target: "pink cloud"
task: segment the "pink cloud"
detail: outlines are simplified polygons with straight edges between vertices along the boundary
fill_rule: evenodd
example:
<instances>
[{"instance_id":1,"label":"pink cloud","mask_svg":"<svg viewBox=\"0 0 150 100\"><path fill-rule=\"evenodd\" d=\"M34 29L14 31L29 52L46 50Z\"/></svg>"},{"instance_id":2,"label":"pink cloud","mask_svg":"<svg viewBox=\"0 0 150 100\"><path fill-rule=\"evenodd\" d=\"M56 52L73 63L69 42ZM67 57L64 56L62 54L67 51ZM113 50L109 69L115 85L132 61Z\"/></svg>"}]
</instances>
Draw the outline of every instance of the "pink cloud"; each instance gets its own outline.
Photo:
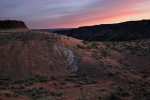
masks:
<instances>
[{"instance_id":1,"label":"pink cloud","mask_svg":"<svg viewBox=\"0 0 150 100\"><path fill-rule=\"evenodd\" d=\"M148 6L149 0L81 0L42 0L44 1L38 0L34 1L28 0L24 1L20 0L15 0L8 2L6 0L2 0L0 4L0 13L1 11L0 19L11 19L22 20L26 22L29 28L53 28L74 27L79 27L85 25L91 25L105 23L110 23L114 22L125 21L123 17L126 17L126 19L133 20L129 17L134 16L136 16L131 18L141 19L143 14L143 18L145 18L144 14L148 14L150 10L150 6L145 9L141 7L144 6L142 7ZM137 16L140 15L140 17Z\"/></svg>"},{"instance_id":2,"label":"pink cloud","mask_svg":"<svg viewBox=\"0 0 150 100\"><path fill-rule=\"evenodd\" d=\"M46 22L45 20L44 24L41 25L44 27L50 27L54 28L61 27L77 27L85 25L91 25L105 23L117 22L124 21L126 21L122 19L122 20L120 19L124 17L128 17L129 20L130 18L130 16L136 16L136 19L139 14L144 14L149 12L150 10L150 9L146 10L133 9L133 8L137 8L137 5L144 2L141 0L132 1L126 0L128 1L123 1L122 0L123 4L118 3L118 6L117 4L113 4L113 8L112 6L107 7L103 9L97 9L83 12L73 15L63 17L54 19L55 20L49 20L49 22ZM111 5L111 3L108 4ZM132 18L131 20L133 20ZM117 20L118 19L120 20Z\"/></svg>"}]
</instances>

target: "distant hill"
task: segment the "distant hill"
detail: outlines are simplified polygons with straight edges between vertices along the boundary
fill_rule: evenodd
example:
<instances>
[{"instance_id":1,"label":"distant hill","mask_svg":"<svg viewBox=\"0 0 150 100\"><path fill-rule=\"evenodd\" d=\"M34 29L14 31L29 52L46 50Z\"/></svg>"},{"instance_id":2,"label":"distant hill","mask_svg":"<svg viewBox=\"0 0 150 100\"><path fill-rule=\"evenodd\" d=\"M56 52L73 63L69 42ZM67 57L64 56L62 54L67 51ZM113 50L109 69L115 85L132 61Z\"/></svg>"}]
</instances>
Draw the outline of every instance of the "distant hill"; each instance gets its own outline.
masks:
<instances>
[{"instance_id":1,"label":"distant hill","mask_svg":"<svg viewBox=\"0 0 150 100\"><path fill-rule=\"evenodd\" d=\"M71 30L75 28L58 28L54 29L32 29L36 31L49 32L63 32L63 33Z\"/></svg>"},{"instance_id":2,"label":"distant hill","mask_svg":"<svg viewBox=\"0 0 150 100\"><path fill-rule=\"evenodd\" d=\"M0 20L0 29L8 29L21 28L27 28L26 24L22 21L12 20Z\"/></svg>"},{"instance_id":3,"label":"distant hill","mask_svg":"<svg viewBox=\"0 0 150 100\"><path fill-rule=\"evenodd\" d=\"M150 38L150 20L142 20L138 21L130 21L121 23L113 24L106 24L91 26L80 27L75 29L67 30L63 30L53 31L53 33L56 33L73 37L75 38L84 40L89 41L123 41L134 40L139 39Z\"/></svg>"}]
</instances>

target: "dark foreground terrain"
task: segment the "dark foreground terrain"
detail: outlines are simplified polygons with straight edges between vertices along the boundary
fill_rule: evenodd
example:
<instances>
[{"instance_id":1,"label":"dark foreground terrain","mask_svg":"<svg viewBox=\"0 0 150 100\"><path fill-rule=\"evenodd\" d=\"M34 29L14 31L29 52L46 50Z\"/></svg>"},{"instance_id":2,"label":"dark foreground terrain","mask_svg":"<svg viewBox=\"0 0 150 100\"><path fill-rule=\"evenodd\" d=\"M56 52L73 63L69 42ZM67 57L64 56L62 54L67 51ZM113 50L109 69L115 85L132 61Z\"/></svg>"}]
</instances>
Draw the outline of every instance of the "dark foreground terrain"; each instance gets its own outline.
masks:
<instances>
[{"instance_id":1,"label":"dark foreground terrain","mask_svg":"<svg viewBox=\"0 0 150 100\"><path fill-rule=\"evenodd\" d=\"M84 41L65 36L50 33L27 30L4 30L0 32L0 100L150 100L150 39L142 39L133 41L117 42L94 42Z\"/></svg>"}]
</instances>

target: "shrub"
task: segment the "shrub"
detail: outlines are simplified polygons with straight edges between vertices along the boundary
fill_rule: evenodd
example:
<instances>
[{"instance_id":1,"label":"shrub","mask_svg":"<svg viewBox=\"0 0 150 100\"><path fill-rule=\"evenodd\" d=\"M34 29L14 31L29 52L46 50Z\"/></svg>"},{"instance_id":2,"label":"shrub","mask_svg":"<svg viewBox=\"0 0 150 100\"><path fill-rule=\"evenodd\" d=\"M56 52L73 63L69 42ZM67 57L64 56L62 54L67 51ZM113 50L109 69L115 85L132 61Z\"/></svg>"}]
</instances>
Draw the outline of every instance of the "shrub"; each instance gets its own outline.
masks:
<instances>
[{"instance_id":1,"label":"shrub","mask_svg":"<svg viewBox=\"0 0 150 100\"><path fill-rule=\"evenodd\" d=\"M62 80L61 85L65 85L66 84L64 80L63 82Z\"/></svg>"},{"instance_id":2,"label":"shrub","mask_svg":"<svg viewBox=\"0 0 150 100\"><path fill-rule=\"evenodd\" d=\"M44 90L44 88L43 87L39 87L39 90Z\"/></svg>"},{"instance_id":3,"label":"shrub","mask_svg":"<svg viewBox=\"0 0 150 100\"><path fill-rule=\"evenodd\" d=\"M59 97L60 97L64 94L61 92L56 95Z\"/></svg>"},{"instance_id":4,"label":"shrub","mask_svg":"<svg viewBox=\"0 0 150 100\"><path fill-rule=\"evenodd\" d=\"M14 81L14 84L17 84L25 82L23 79L18 79L20 80Z\"/></svg>"},{"instance_id":5,"label":"shrub","mask_svg":"<svg viewBox=\"0 0 150 100\"><path fill-rule=\"evenodd\" d=\"M88 43L88 41L83 41L82 40L83 44L87 45Z\"/></svg>"},{"instance_id":6,"label":"shrub","mask_svg":"<svg viewBox=\"0 0 150 100\"><path fill-rule=\"evenodd\" d=\"M44 82L48 82L49 81L47 77L40 77L38 78L39 82L43 83Z\"/></svg>"},{"instance_id":7,"label":"shrub","mask_svg":"<svg viewBox=\"0 0 150 100\"><path fill-rule=\"evenodd\" d=\"M0 90L5 90L7 88L5 87L0 87Z\"/></svg>"},{"instance_id":8,"label":"shrub","mask_svg":"<svg viewBox=\"0 0 150 100\"><path fill-rule=\"evenodd\" d=\"M56 92L52 91L51 92L50 94L53 96L56 96L57 95Z\"/></svg>"},{"instance_id":9,"label":"shrub","mask_svg":"<svg viewBox=\"0 0 150 100\"><path fill-rule=\"evenodd\" d=\"M65 77L65 81L68 81L75 82L75 78L71 78L67 77L66 79Z\"/></svg>"},{"instance_id":10,"label":"shrub","mask_svg":"<svg viewBox=\"0 0 150 100\"><path fill-rule=\"evenodd\" d=\"M32 85L35 83L32 81L27 84Z\"/></svg>"},{"instance_id":11,"label":"shrub","mask_svg":"<svg viewBox=\"0 0 150 100\"><path fill-rule=\"evenodd\" d=\"M56 80L57 78L55 76L51 76L51 80Z\"/></svg>"},{"instance_id":12,"label":"shrub","mask_svg":"<svg viewBox=\"0 0 150 100\"><path fill-rule=\"evenodd\" d=\"M146 74L145 74L142 76L144 79L150 77Z\"/></svg>"},{"instance_id":13,"label":"shrub","mask_svg":"<svg viewBox=\"0 0 150 100\"><path fill-rule=\"evenodd\" d=\"M117 94L121 96L125 97L130 95L128 90L120 87L118 87L116 93Z\"/></svg>"},{"instance_id":14,"label":"shrub","mask_svg":"<svg viewBox=\"0 0 150 100\"><path fill-rule=\"evenodd\" d=\"M90 50L91 48L91 46L87 46L86 49Z\"/></svg>"},{"instance_id":15,"label":"shrub","mask_svg":"<svg viewBox=\"0 0 150 100\"><path fill-rule=\"evenodd\" d=\"M31 96L35 96L36 95L36 91L32 91L31 94Z\"/></svg>"},{"instance_id":16,"label":"shrub","mask_svg":"<svg viewBox=\"0 0 150 100\"><path fill-rule=\"evenodd\" d=\"M32 90L31 89L27 89L26 92L30 93Z\"/></svg>"},{"instance_id":17,"label":"shrub","mask_svg":"<svg viewBox=\"0 0 150 100\"><path fill-rule=\"evenodd\" d=\"M99 94L98 99L98 100L102 100L103 99Z\"/></svg>"},{"instance_id":18,"label":"shrub","mask_svg":"<svg viewBox=\"0 0 150 100\"><path fill-rule=\"evenodd\" d=\"M110 98L109 96L110 100L122 100L120 96L114 93L111 93Z\"/></svg>"},{"instance_id":19,"label":"shrub","mask_svg":"<svg viewBox=\"0 0 150 100\"><path fill-rule=\"evenodd\" d=\"M81 49L85 49L85 46L83 45L78 44L77 47Z\"/></svg>"},{"instance_id":20,"label":"shrub","mask_svg":"<svg viewBox=\"0 0 150 100\"><path fill-rule=\"evenodd\" d=\"M24 94L26 92L23 90L14 90L14 93L20 94Z\"/></svg>"},{"instance_id":21,"label":"shrub","mask_svg":"<svg viewBox=\"0 0 150 100\"><path fill-rule=\"evenodd\" d=\"M0 85L2 85L2 81L0 81Z\"/></svg>"},{"instance_id":22,"label":"shrub","mask_svg":"<svg viewBox=\"0 0 150 100\"><path fill-rule=\"evenodd\" d=\"M20 89L24 89L26 87L22 86L21 85Z\"/></svg>"},{"instance_id":23,"label":"shrub","mask_svg":"<svg viewBox=\"0 0 150 100\"><path fill-rule=\"evenodd\" d=\"M44 93L48 93L50 91L46 90L45 89Z\"/></svg>"},{"instance_id":24,"label":"shrub","mask_svg":"<svg viewBox=\"0 0 150 100\"><path fill-rule=\"evenodd\" d=\"M11 94L9 93L5 93L3 94L7 97L11 97Z\"/></svg>"},{"instance_id":25,"label":"shrub","mask_svg":"<svg viewBox=\"0 0 150 100\"><path fill-rule=\"evenodd\" d=\"M96 81L91 79L92 78L87 77L87 78L82 79L88 84L96 84L97 82Z\"/></svg>"},{"instance_id":26,"label":"shrub","mask_svg":"<svg viewBox=\"0 0 150 100\"><path fill-rule=\"evenodd\" d=\"M79 82L76 84L84 85L84 82Z\"/></svg>"},{"instance_id":27,"label":"shrub","mask_svg":"<svg viewBox=\"0 0 150 100\"><path fill-rule=\"evenodd\" d=\"M57 85L57 83L55 82L53 82L53 85Z\"/></svg>"},{"instance_id":28,"label":"shrub","mask_svg":"<svg viewBox=\"0 0 150 100\"><path fill-rule=\"evenodd\" d=\"M3 85L7 87L10 85L10 82L5 82Z\"/></svg>"},{"instance_id":29,"label":"shrub","mask_svg":"<svg viewBox=\"0 0 150 100\"><path fill-rule=\"evenodd\" d=\"M20 94L16 93L12 96L17 97L19 97L19 95Z\"/></svg>"},{"instance_id":30,"label":"shrub","mask_svg":"<svg viewBox=\"0 0 150 100\"><path fill-rule=\"evenodd\" d=\"M98 45L98 43L97 42L93 42L91 46L93 47L97 47Z\"/></svg>"},{"instance_id":31,"label":"shrub","mask_svg":"<svg viewBox=\"0 0 150 100\"><path fill-rule=\"evenodd\" d=\"M82 87L81 84L75 84L74 87Z\"/></svg>"},{"instance_id":32,"label":"shrub","mask_svg":"<svg viewBox=\"0 0 150 100\"><path fill-rule=\"evenodd\" d=\"M58 93L54 92L56 91L51 91L50 95L51 94L53 96L61 97L63 94L62 92Z\"/></svg>"},{"instance_id":33,"label":"shrub","mask_svg":"<svg viewBox=\"0 0 150 100\"><path fill-rule=\"evenodd\" d=\"M107 54L107 52L103 51L102 54L102 56L106 58Z\"/></svg>"},{"instance_id":34,"label":"shrub","mask_svg":"<svg viewBox=\"0 0 150 100\"><path fill-rule=\"evenodd\" d=\"M35 82L32 81L28 82L28 85L33 85L34 83Z\"/></svg>"}]
</instances>

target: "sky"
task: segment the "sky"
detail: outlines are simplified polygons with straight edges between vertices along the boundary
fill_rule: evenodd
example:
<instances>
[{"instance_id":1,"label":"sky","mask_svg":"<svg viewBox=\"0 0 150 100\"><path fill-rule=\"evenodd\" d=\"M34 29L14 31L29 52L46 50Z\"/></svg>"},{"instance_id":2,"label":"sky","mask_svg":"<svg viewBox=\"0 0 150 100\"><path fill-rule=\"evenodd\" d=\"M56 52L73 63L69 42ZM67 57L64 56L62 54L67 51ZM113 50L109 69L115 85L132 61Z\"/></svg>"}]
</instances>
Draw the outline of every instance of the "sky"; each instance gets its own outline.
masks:
<instances>
[{"instance_id":1,"label":"sky","mask_svg":"<svg viewBox=\"0 0 150 100\"><path fill-rule=\"evenodd\" d=\"M135 20L150 19L150 0L0 0L0 20L8 20L6 19L15 20L21 20L25 22L28 27L28 28L35 29L60 28L74 28L82 26L98 25L99 24L117 23L126 21Z\"/></svg>"}]
</instances>

